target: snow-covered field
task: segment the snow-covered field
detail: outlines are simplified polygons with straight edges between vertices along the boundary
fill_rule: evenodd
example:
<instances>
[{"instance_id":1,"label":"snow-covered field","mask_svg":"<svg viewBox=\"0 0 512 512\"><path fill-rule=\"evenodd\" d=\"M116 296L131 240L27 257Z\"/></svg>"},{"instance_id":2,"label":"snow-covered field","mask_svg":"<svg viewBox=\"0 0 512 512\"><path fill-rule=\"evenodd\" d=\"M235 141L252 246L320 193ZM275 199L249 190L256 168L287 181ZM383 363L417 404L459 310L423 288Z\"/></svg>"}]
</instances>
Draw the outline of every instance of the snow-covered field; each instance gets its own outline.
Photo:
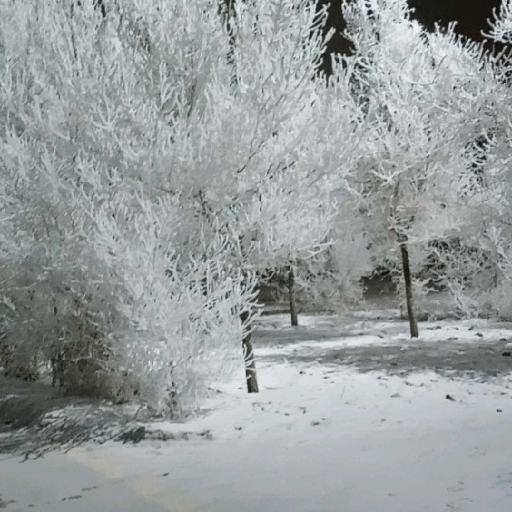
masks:
<instances>
[{"instance_id":1,"label":"snow-covered field","mask_svg":"<svg viewBox=\"0 0 512 512\"><path fill-rule=\"evenodd\" d=\"M379 314L314 315L301 317L301 327L288 328L286 315L264 316L254 336L261 389L260 395L246 395L242 374L228 386L221 386L197 417L184 424L154 423L149 427L173 436L173 442L144 441L134 446L114 443L77 449L21 464L14 458L0 461L0 507L10 511L38 510L43 511L147 511L348 512L510 512L512 508L512 386L511 325L487 321L440 321L420 325L421 337L417 342L407 338L407 325L394 312L384 311Z\"/></svg>"}]
</instances>

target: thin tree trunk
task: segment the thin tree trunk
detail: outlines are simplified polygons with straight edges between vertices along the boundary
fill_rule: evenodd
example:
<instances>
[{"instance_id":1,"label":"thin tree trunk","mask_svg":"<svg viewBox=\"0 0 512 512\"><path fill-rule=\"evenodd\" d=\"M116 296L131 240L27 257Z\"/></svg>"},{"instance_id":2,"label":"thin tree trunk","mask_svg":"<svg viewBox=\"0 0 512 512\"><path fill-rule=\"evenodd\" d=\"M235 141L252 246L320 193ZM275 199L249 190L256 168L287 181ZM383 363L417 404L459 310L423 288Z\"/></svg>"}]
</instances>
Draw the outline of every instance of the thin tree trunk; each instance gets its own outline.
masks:
<instances>
[{"instance_id":1,"label":"thin tree trunk","mask_svg":"<svg viewBox=\"0 0 512 512\"><path fill-rule=\"evenodd\" d=\"M294 270L292 266L290 266L288 276L288 282L289 300L290 308L291 326L298 326L298 318L296 296L295 281L295 277Z\"/></svg>"},{"instance_id":2,"label":"thin tree trunk","mask_svg":"<svg viewBox=\"0 0 512 512\"><path fill-rule=\"evenodd\" d=\"M95 9L99 9L101 13L103 19L105 19L107 15L107 13L105 5L104 0L94 0L93 5L93 6Z\"/></svg>"},{"instance_id":3,"label":"thin tree trunk","mask_svg":"<svg viewBox=\"0 0 512 512\"><path fill-rule=\"evenodd\" d=\"M248 393L259 393L256 368L251 337L251 331L247 330L242 342L245 366L245 370ZM249 312L243 312L240 316L243 325L249 319Z\"/></svg>"},{"instance_id":4,"label":"thin tree trunk","mask_svg":"<svg viewBox=\"0 0 512 512\"><path fill-rule=\"evenodd\" d=\"M400 245L402 259L406 298L408 318L409 320L411 338L416 338L419 336L417 319L413 301L412 282L410 267L409 254L407 243L403 242Z\"/></svg>"}]
</instances>

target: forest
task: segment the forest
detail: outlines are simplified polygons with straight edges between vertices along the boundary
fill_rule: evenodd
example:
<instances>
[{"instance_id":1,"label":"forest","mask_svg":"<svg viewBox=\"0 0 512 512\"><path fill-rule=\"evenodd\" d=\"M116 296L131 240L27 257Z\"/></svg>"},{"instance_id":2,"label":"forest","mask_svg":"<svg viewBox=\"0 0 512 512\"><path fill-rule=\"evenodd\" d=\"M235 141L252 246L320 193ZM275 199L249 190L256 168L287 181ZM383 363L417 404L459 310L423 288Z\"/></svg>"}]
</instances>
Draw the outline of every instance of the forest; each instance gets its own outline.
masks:
<instances>
[{"instance_id":1,"label":"forest","mask_svg":"<svg viewBox=\"0 0 512 512\"><path fill-rule=\"evenodd\" d=\"M509 44L512 40L512 3L506 0L491 20L484 39L500 44L500 52L456 34L454 25L428 30L414 19L406 0L357 0L343 3L344 36L353 50L347 55L333 53L329 73L321 67L332 30L326 30L327 7L311 0L218 3L212 0L39 2L0 0L0 361L6 375L36 381L51 373L55 386L119 401L137 401L164 415L184 417L207 396L209 387L245 364L248 391L259 390L250 332L265 308L257 296L263 285L282 286L290 296L293 323L297 323L296 300L329 310L360 304L366 282L374 276L390 275L409 322L412 339L421 332L422 300L430 294L446 290L460 318L512 319L512 185L510 163L512 123Z\"/></svg>"}]
</instances>

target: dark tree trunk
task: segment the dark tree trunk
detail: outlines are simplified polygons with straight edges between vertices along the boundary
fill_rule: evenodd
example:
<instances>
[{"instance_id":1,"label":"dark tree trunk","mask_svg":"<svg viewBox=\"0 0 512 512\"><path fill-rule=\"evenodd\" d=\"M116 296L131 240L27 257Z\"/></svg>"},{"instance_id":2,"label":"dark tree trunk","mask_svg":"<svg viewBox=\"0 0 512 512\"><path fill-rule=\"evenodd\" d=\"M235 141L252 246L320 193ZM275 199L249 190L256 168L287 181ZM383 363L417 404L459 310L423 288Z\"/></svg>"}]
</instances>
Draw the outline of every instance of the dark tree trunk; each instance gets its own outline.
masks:
<instances>
[{"instance_id":1,"label":"dark tree trunk","mask_svg":"<svg viewBox=\"0 0 512 512\"><path fill-rule=\"evenodd\" d=\"M245 366L245 370L248 393L258 393L259 391L257 377L256 366L254 356L250 330L248 329L246 332L242 342ZM243 312L240 316L243 325L249 319L249 312Z\"/></svg>"},{"instance_id":2,"label":"dark tree trunk","mask_svg":"<svg viewBox=\"0 0 512 512\"><path fill-rule=\"evenodd\" d=\"M93 6L101 12L102 18L106 19L107 14L105 5L104 0L94 0Z\"/></svg>"},{"instance_id":3,"label":"dark tree trunk","mask_svg":"<svg viewBox=\"0 0 512 512\"><path fill-rule=\"evenodd\" d=\"M406 298L407 309L411 338L416 338L419 336L417 319L413 301L412 282L410 267L408 246L403 241L400 245L402 259Z\"/></svg>"},{"instance_id":4,"label":"dark tree trunk","mask_svg":"<svg viewBox=\"0 0 512 512\"><path fill-rule=\"evenodd\" d=\"M290 308L291 326L298 326L298 318L296 297L295 282L295 277L294 270L292 266L290 266L288 276L288 282L289 300Z\"/></svg>"}]
</instances>

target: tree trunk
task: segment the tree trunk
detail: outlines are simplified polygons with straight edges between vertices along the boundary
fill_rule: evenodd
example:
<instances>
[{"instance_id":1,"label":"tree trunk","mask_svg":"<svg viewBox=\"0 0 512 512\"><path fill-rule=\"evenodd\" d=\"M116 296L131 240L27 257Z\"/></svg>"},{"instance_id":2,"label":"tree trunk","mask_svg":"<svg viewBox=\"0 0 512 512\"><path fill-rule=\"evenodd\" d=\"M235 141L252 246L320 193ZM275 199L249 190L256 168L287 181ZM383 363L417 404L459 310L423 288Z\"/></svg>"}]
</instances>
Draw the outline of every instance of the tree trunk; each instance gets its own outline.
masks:
<instances>
[{"instance_id":1,"label":"tree trunk","mask_svg":"<svg viewBox=\"0 0 512 512\"><path fill-rule=\"evenodd\" d=\"M294 269L290 265L288 276L288 282L289 300L290 308L291 326L298 326L298 318L296 298L295 281Z\"/></svg>"},{"instance_id":2,"label":"tree trunk","mask_svg":"<svg viewBox=\"0 0 512 512\"><path fill-rule=\"evenodd\" d=\"M245 370L248 393L258 393L259 391L257 377L256 366L254 356L250 330L247 330L245 334L242 342L245 366ZM243 312L240 317L243 325L249 317L249 312Z\"/></svg>"},{"instance_id":3,"label":"tree trunk","mask_svg":"<svg viewBox=\"0 0 512 512\"><path fill-rule=\"evenodd\" d=\"M410 269L409 254L407 243L403 242L400 245L402 259L406 298L408 316L410 328L410 334L411 338L416 338L419 336L418 329L418 324L414 307L413 298L411 273Z\"/></svg>"}]
</instances>

